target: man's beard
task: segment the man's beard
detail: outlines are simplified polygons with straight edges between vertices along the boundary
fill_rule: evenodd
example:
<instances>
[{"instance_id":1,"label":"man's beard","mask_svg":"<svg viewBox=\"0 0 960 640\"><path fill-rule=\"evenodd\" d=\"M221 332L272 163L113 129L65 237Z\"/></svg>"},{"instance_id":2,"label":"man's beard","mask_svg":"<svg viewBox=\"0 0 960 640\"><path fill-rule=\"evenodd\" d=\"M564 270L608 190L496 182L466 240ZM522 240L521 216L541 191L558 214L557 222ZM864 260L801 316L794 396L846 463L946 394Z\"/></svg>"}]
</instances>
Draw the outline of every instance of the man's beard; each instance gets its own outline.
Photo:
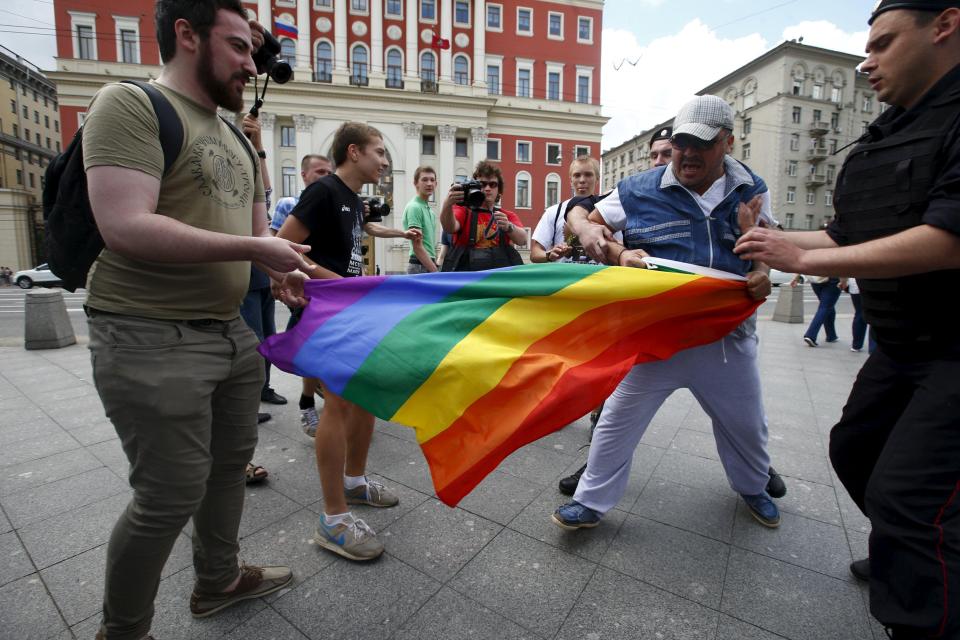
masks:
<instances>
[{"instance_id":1,"label":"man's beard","mask_svg":"<svg viewBox=\"0 0 960 640\"><path fill-rule=\"evenodd\" d=\"M234 74L225 82L219 80L214 73L213 58L207 41L201 41L199 50L198 77L201 86L216 105L232 112L238 112L242 110L244 105L243 96L235 93L231 85L237 79L242 78L246 79L247 74L243 73Z\"/></svg>"}]
</instances>

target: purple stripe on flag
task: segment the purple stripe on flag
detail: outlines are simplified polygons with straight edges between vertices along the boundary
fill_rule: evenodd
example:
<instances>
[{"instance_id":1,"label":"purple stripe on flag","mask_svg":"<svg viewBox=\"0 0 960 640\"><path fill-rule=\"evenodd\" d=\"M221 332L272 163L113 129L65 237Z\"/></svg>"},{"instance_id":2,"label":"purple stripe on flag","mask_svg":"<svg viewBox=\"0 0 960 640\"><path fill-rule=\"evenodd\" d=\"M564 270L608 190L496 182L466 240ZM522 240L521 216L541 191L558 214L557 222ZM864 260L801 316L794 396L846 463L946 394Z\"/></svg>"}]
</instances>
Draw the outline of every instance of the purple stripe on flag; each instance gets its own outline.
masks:
<instances>
[{"instance_id":1,"label":"purple stripe on flag","mask_svg":"<svg viewBox=\"0 0 960 640\"><path fill-rule=\"evenodd\" d=\"M362 298L386 280L388 276L371 276L359 278L351 278L351 287L336 287L343 280L310 280L305 285L305 294L311 298L297 325L289 331L277 334L266 339L259 347L259 352L282 370L302 376L305 374L294 365L295 357L307 339L325 322Z\"/></svg>"}]
</instances>

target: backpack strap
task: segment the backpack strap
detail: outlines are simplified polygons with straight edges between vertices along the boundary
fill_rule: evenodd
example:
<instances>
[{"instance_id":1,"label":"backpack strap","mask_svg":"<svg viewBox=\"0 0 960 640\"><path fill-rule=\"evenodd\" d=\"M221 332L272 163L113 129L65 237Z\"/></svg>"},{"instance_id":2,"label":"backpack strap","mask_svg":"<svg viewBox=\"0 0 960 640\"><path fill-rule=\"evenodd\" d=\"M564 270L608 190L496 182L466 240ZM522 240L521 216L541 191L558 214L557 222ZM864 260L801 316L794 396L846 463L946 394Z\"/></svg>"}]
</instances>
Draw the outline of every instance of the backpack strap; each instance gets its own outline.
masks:
<instances>
[{"instance_id":1,"label":"backpack strap","mask_svg":"<svg viewBox=\"0 0 960 640\"><path fill-rule=\"evenodd\" d=\"M556 211L553 227L554 234L556 234L556 227L559 221L559 218L562 212L561 209L563 202L559 202L557 206L557 213Z\"/></svg>"},{"instance_id":2,"label":"backpack strap","mask_svg":"<svg viewBox=\"0 0 960 640\"><path fill-rule=\"evenodd\" d=\"M248 140L244 134L231 122L227 118L220 116L222 120L230 129L237 138L247 154L253 166L255 180L259 168L259 162L257 158L255 158Z\"/></svg>"},{"instance_id":3,"label":"backpack strap","mask_svg":"<svg viewBox=\"0 0 960 640\"><path fill-rule=\"evenodd\" d=\"M179 155L182 147L184 134L182 123L174 108L167 98L157 89L146 82L135 80L122 80L123 83L135 85L141 89L148 97L158 118L159 128L159 139L164 157L164 175L168 172Z\"/></svg>"}]
</instances>

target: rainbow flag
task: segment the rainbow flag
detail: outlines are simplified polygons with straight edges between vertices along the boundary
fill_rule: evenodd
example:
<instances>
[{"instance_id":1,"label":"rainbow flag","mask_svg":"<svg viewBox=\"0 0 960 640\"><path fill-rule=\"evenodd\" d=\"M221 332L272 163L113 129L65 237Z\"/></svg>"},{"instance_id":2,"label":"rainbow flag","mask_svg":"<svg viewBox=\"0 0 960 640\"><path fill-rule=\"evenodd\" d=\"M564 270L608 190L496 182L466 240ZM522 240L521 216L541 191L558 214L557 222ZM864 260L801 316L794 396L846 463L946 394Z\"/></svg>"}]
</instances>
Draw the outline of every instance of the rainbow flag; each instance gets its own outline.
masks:
<instances>
[{"instance_id":1,"label":"rainbow flag","mask_svg":"<svg viewBox=\"0 0 960 640\"><path fill-rule=\"evenodd\" d=\"M381 418L413 427L430 468L437 496L453 507L511 452L580 418L607 397L634 364L668 358L679 350L712 342L729 333L760 305L747 296L744 283L695 274L576 264L532 264L481 272L383 276L307 282L308 306L296 328L267 339L259 349L275 366L297 375L320 378L330 390Z\"/></svg>"}]
</instances>

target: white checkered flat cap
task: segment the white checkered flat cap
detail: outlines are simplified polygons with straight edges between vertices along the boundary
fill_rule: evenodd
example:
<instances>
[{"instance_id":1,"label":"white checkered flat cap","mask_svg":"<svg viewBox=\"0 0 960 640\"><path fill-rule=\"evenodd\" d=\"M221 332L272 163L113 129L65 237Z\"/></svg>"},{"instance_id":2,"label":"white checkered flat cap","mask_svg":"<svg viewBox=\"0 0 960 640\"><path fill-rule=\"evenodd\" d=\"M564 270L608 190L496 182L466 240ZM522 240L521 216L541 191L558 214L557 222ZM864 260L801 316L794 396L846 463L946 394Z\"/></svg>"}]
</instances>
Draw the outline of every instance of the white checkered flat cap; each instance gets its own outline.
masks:
<instances>
[{"instance_id":1,"label":"white checkered flat cap","mask_svg":"<svg viewBox=\"0 0 960 640\"><path fill-rule=\"evenodd\" d=\"M734 112L731 106L718 96L710 95L704 95L691 100L682 107L674 120L673 137L683 134L690 135L705 141L709 141L715 139L721 129L734 130Z\"/></svg>"}]
</instances>

